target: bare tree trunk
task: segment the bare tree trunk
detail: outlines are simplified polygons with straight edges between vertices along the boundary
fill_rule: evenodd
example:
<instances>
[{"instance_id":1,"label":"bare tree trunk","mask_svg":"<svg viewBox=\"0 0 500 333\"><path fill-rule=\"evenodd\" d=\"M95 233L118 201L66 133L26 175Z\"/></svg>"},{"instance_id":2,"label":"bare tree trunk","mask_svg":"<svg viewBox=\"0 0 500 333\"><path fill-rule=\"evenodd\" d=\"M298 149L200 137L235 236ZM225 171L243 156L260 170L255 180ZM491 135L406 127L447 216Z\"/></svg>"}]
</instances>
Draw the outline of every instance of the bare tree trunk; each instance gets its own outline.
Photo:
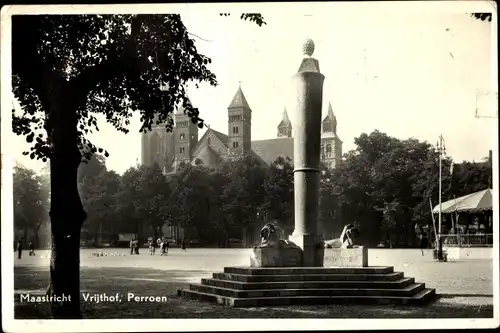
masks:
<instances>
[{"instance_id":1,"label":"bare tree trunk","mask_svg":"<svg viewBox=\"0 0 500 333\"><path fill-rule=\"evenodd\" d=\"M51 203L50 212L52 239L50 269L50 284L48 290L52 315L56 319L82 319L80 308L80 239L81 228L86 218L85 212L77 189L77 171L82 158L78 148L76 108L66 105L62 108L59 104L59 108L52 109L50 124L52 132L48 134L52 141L52 153L50 162L51 178Z\"/></svg>"}]
</instances>

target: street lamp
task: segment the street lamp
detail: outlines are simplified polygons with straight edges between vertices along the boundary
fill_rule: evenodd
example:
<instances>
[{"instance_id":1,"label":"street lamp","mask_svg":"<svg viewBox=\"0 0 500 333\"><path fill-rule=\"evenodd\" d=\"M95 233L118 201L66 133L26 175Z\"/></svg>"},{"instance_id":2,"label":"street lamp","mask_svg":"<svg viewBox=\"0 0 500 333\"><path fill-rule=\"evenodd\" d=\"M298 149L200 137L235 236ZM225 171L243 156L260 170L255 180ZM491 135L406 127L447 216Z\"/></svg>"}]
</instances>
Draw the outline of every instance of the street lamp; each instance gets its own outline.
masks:
<instances>
[{"instance_id":1,"label":"street lamp","mask_svg":"<svg viewBox=\"0 0 500 333\"><path fill-rule=\"evenodd\" d=\"M446 153L446 150L443 135L442 137L442 133L439 137L436 147L438 153L439 159L439 182L438 186L439 196L439 201L438 224L438 238L436 241L435 259L441 261L445 260L443 255L442 238L442 161L443 157Z\"/></svg>"}]
</instances>

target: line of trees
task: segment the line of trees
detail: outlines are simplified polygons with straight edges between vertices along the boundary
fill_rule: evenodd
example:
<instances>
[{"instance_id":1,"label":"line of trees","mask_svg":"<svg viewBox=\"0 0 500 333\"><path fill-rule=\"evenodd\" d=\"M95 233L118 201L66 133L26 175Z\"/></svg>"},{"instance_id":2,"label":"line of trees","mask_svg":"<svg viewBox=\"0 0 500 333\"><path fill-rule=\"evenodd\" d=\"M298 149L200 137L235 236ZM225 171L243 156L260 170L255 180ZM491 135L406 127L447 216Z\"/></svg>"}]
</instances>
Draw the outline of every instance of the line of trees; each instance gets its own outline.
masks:
<instances>
[{"instance_id":1,"label":"line of trees","mask_svg":"<svg viewBox=\"0 0 500 333\"><path fill-rule=\"evenodd\" d=\"M225 247L232 238L242 239L244 234L253 234L268 220L276 220L290 234L293 230L293 167L288 159L279 158L271 165L262 165L252 154L236 160L223 162L216 168L209 168L200 163L182 166L176 174L164 175L158 165L131 167L122 175L107 169L103 158L98 155L80 167L78 178L79 189L88 217L83 228L84 233L96 241L102 234L135 233L142 237L157 237L165 224L183 227L186 239L197 240L204 245ZM343 163L334 170L322 169L320 193L320 229L326 238L338 237L343 226L348 223L355 223L361 228L362 242L374 247L381 241L396 239L409 246L415 241L414 224L428 224L430 220L429 198L436 204L438 199L438 154L430 144L413 139L401 140L376 131L369 134L363 134L355 139L356 148L345 155ZM17 167L15 172L14 185L15 219L17 231L31 228L36 233L40 225L47 219L48 197L46 177L36 176L33 171ZM455 164L451 175L451 159L443 159L443 201L492 187L492 169L490 161Z\"/></svg>"}]
</instances>

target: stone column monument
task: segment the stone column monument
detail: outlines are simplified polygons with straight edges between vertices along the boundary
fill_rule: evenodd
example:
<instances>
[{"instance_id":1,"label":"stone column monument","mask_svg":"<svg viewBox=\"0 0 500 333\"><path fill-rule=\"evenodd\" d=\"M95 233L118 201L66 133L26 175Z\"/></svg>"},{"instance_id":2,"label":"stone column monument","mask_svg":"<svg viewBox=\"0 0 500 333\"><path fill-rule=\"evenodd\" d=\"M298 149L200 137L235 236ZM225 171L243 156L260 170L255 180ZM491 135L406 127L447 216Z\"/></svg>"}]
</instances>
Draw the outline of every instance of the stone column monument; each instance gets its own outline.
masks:
<instances>
[{"instance_id":1,"label":"stone column monument","mask_svg":"<svg viewBox=\"0 0 500 333\"><path fill-rule=\"evenodd\" d=\"M304 57L297 73L293 78L293 82L296 89L294 93L296 97L294 108L295 119L294 130L294 195L295 217L295 228L290 240L302 249L302 267L323 267L324 247L322 238L318 234L319 189L320 165L321 123L324 75L320 74L319 61L311 57L315 47L312 39L307 39L302 48Z\"/></svg>"}]
</instances>

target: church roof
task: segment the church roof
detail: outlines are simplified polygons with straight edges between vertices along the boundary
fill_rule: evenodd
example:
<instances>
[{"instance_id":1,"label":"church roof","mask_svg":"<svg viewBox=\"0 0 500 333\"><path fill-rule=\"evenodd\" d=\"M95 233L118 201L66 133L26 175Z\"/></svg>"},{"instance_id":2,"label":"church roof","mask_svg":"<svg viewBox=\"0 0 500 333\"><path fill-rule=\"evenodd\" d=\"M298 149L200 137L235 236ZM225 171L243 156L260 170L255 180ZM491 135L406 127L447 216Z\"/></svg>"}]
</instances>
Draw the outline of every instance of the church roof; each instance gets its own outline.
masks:
<instances>
[{"instance_id":1,"label":"church roof","mask_svg":"<svg viewBox=\"0 0 500 333\"><path fill-rule=\"evenodd\" d=\"M241 86L238 89L238 90L234 96L232 101L228 107L228 109L233 108L246 108L251 109L242 91Z\"/></svg>"},{"instance_id":2,"label":"church roof","mask_svg":"<svg viewBox=\"0 0 500 333\"><path fill-rule=\"evenodd\" d=\"M208 129L208 131L211 131L226 147L228 144L228 137L227 135L212 129Z\"/></svg>"},{"instance_id":3,"label":"church roof","mask_svg":"<svg viewBox=\"0 0 500 333\"><path fill-rule=\"evenodd\" d=\"M228 136L222 133L217 131L210 128L207 129L207 130L199 140L196 144L192 151L192 152L196 152L199 147L201 146L205 139L205 137L211 133L227 148L228 146Z\"/></svg>"},{"instance_id":4,"label":"church roof","mask_svg":"<svg viewBox=\"0 0 500 333\"><path fill-rule=\"evenodd\" d=\"M267 163L270 164L274 162L279 156L284 158L289 157L293 162L293 155L294 153L293 148L294 146L292 137L284 137L282 138L277 138L265 140L259 140L251 142L251 147L254 152Z\"/></svg>"},{"instance_id":5,"label":"church roof","mask_svg":"<svg viewBox=\"0 0 500 333\"><path fill-rule=\"evenodd\" d=\"M193 165L196 164L196 160L199 159L204 163L202 164L208 167L214 167L218 165L220 163L221 159L218 153L215 151L209 146L205 146L200 152L198 155L193 158L192 163Z\"/></svg>"}]
</instances>

